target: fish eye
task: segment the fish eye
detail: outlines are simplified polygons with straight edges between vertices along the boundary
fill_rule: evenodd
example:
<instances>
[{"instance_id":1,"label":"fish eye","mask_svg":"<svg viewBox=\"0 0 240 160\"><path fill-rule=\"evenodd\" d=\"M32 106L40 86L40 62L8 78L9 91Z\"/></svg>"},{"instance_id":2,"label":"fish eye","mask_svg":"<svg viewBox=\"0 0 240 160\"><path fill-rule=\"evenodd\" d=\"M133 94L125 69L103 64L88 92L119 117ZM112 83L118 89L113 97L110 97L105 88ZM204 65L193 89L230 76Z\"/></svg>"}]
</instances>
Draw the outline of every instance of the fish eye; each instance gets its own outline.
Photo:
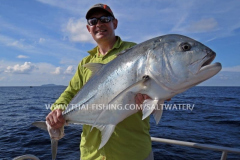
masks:
<instances>
[{"instance_id":1,"label":"fish eye","mask_svg":"<svg viewBox=\"0 0 240 160\"><path fill-rule=\"evenodd\" d=\"M180 46L183 51L189 51L191 49L191 45L188 43L182 43Z\"/></svg>"}]
</instances>

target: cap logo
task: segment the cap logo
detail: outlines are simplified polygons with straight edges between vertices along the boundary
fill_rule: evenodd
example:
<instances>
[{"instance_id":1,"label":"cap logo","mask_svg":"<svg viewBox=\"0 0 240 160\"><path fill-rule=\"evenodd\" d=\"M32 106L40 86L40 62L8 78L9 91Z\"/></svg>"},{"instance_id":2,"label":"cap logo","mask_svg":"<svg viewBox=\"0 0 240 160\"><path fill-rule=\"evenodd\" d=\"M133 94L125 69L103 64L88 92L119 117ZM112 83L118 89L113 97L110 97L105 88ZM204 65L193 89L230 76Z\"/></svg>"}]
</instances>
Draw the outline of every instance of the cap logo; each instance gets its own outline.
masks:
<instances>
[{"instance_id":1,"label":"cap logo","mask_svg":"<svg viewBox=\"0 0 240 160\"><path fill-rule=\"evenodd\" d=\"M112 13L111 9L106 5L104 3L103 8L105 9L111 13Z\"/></svg>"},{"instance_id":2,"label":"cap logo","mask_svg":"<svg viewBox=\"0 0 240 160\"><path fill-rule=\"evenodd\" d=\"M106 11L114 18L115 18L113 13L111 9L108 5L99 3L100 4L96 4L89 9L86 15L86 19L88 19L90 15L91 14L92 14L95 9L102 9Z\"/></svg>"}]
</instances>

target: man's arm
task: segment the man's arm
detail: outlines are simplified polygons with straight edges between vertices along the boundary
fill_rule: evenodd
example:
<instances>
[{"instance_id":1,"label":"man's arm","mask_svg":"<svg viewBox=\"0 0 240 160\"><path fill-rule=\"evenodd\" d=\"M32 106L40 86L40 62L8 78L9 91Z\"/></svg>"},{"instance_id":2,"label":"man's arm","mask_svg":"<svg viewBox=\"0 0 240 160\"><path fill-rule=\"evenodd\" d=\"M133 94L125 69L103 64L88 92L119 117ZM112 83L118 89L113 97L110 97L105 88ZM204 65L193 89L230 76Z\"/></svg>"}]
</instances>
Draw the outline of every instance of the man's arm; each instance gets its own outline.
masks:
<instances>
[{"instance_id":1,"label":"man's arm","mask_svg":"<svg viewBox=\"0 0 240 160\"><path fill-rule=\"evenodd\" d=\"M64 111L65 110L67 106L75 95L83 85L82 78L82 72L80 67L83 65L80 63L77 70L75 74L71 80L67 88L66 89L56 101L51 107L51 109L52 111L47 115L46 120L51 127L57 129L57 128L61 128L65 123L65 120L63 116L62 115L62 111Z\"/></svg>"}]
</instances>

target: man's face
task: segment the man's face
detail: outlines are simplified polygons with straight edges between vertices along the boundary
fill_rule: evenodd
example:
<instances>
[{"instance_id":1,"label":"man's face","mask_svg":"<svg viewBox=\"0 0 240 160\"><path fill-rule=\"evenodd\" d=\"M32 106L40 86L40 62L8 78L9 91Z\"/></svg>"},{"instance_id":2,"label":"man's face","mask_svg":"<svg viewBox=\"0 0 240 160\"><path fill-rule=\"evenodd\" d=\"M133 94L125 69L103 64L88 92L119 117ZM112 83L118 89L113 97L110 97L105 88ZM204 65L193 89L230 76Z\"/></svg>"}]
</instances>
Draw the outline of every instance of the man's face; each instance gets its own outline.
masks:
<instances>
[{"instance_id":1,"label":"man's face","mask_svg":"<svg viewBox=\"0 0 240 160\"><path fill-rule=\"evenodd\" d=\"M111 38L115 38L115 33L114 31L117 27L117 20L115 19L107 23L102 23L99 19L97 23L97 24L92 26L88 25L87 24L87 28L89 32L92 36L94 40L98 43L102 41L107 41L113 39ZM100 18L102 16L109 16L104 12L98 12L91 15L90 18Z\"/></svg>"}]
</instances>

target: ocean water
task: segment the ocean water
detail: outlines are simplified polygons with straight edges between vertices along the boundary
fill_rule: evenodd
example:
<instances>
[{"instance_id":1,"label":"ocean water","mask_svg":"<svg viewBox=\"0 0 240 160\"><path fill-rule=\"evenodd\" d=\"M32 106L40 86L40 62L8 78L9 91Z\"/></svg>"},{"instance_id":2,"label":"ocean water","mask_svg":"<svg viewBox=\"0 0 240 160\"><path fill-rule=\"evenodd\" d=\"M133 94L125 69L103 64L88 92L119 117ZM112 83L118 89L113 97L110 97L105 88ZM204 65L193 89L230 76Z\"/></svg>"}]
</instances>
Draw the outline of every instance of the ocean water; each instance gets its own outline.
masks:
<instances>
[{"instance_id":1,"label":"ocean water","mask_svg":"<svg viewBox=\"0 0 240 160\"><path fill-rule=\"evenodd\" d=\"M210 144L236 148L240 149L240 87L194 87L189 90L176 96L169 102L167 102L168 106L164 106L164 111L160 122L157 126L154 120L151 116L151 128L150 130L151 136L156 137ZM9 160L17 156L25 154L34 154L42 160L47 160L51 159L50 139L48 133L30 125L35 121L44 120L46 115L50 112L45 105L53 103L59 96L64 91L65 87L0 87L0 160ZM152 144L155 160L186 160L211 160L220 159L222 153L209 150L205 150L153 142ZM65 137L59 141L58 155L57 160L77 160L80 156L79 149L81 125L71 125L65 128ZM229 153L228 160L240 160L240 155ZM182 104L186 104L184 108ZM188 104L191 108L187 107Z\"/></svg>"}]
</instances>

